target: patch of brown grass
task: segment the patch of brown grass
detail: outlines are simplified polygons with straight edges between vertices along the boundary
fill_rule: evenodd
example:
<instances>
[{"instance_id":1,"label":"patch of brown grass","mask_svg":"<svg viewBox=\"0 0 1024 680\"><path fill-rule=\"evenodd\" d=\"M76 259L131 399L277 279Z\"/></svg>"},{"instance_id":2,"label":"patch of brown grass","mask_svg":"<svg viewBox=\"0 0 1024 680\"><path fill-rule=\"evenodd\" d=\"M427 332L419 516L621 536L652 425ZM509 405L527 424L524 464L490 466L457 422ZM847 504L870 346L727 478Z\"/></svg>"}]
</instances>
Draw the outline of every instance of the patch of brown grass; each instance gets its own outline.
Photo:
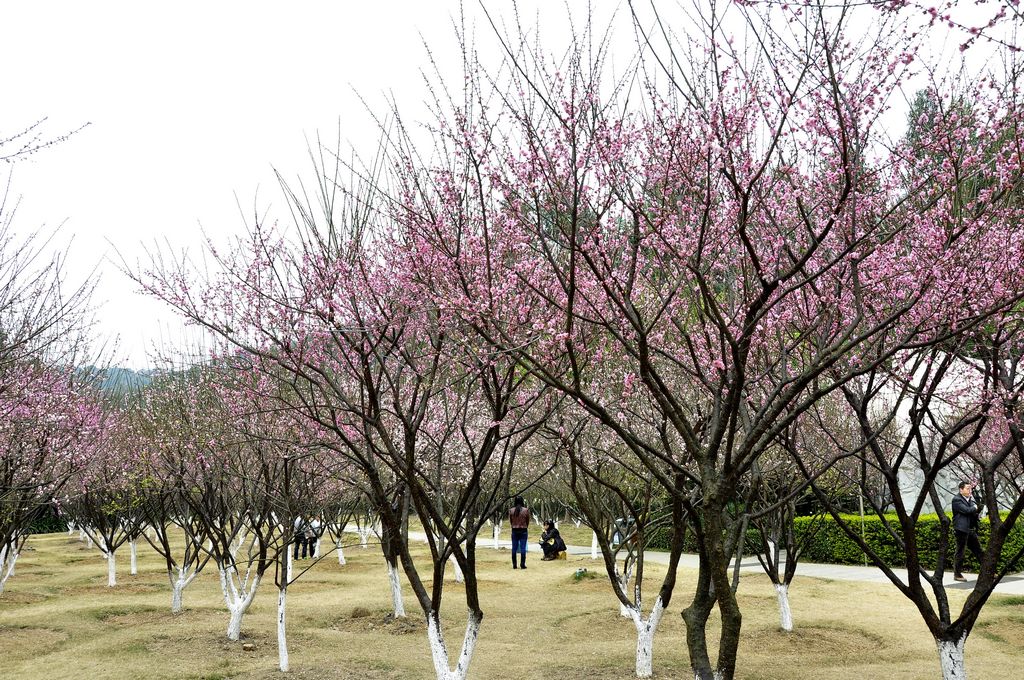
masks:
<instances>
[{"instance_id":1,"label":"patch of brown grass","mask_svg":"<svg viewBox=\"0 0 1024 680\"><path fill-rule=\"evenodd\" d=\"M127 559L119 559L119 587L106 588L106 563L65 534L31 538L34 548L0 597L0 658L4 659L4 677L32 680L72 678L149 679L277 678L276 599L272 581L265 582L243 624L243 641L256 643L252 653L226 638L227 614L213 568L184 592L185 613L170 615L170 591L163 564L149 547L139 547L139 576L127 577ZM470 676L474 678L549 678L625 679L633 677L635 628L621 617L600 563L576 556L564 562L541 562L532 547L526 572L510 569L507 551L481 547L477 550L485 616ZM774 594L765 577L745 574L739 593L744 616L738 675L743 680L861 680L865 677L933 680L938 674L937 651L918 614L893 587L797 578L791 591L796 630L788 635L779 630ZM386 571L378 547L346 549L347 565L341 568L330 555L289 589L288 624L292 679L335 678L390 680L434 677L423 623L409 588L404 588L409 619L392 620ZM971 680L1000 680L1019 676L1020 649L1024 648L1024 606L1010 598L993 598L966 646ZM693 571L680 569L677 590L655 641L654 670L657 678L690 677L680 610L687 605L697 578ZM442 616L444 633L451 650L461 644L466 619L462 585L447 582ZM571 574L584 565L598 577L575 581ZM711 648L716 644L717 618L711 617ZM660 579L661 567L648 564L648 575ZM658 582L651 581L646 597L653 600ZM956 592L952 606L959 607L965 594ZM424 548L416 556L426 566Z\"/></svg>"}]
</instances>

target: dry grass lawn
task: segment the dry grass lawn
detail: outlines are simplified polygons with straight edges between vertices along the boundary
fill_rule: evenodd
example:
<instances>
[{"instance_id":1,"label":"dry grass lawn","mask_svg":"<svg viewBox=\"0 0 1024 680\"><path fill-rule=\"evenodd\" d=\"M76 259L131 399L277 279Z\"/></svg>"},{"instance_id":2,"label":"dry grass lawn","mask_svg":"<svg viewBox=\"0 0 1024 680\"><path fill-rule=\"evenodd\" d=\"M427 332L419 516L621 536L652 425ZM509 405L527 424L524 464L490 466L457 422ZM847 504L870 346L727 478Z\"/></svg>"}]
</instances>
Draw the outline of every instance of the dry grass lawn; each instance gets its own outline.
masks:
<instances>
[{"instance_id":1,"label":"dry grass lawn","mask_svg":"<svg viewBox=\"0 0 1024 680\"><path fill-rule=\"evenodd\" d=\"M170 588L156 553L140 545L140 574L129 577L127 547L119 554L118 587L106 588L106 566L98 552L63 533L33 537L0 599L0 678L20 679L195 678L276 678L276 593L272 583L264 583L243 623L243 640L257 644L253 653L226 639L227 614L214 570L204 574L185 591L185 613L170 615ZM799 578L791 592L797 631L789 635L779 631L774 592L764 576L746 576L739 590L744 624L738 676L747 680L935 679L939 676L935 648L919 616L893 587ZM470 676L477 679L584 678L599 680L632 677L635 638L632 623L621 618L604 576L576 582L572 576L577 567L599 568L590 558L572 557L566 562L541 562L532 551L526 572L510 570L508 551L479 548L484 624ZM424 630L409 588L405 588L410 619L393 623L387 616L390 596L380 550L347 548L348 564L341 568L331 554L289 590L289 641L293 678L409 679L434 677ZM997 597L988 605L966 648L971 680L1024 678L1024 598ZM683 626L679 613L695 583L695 572L681 569L675 598L655 641L655 677L689 678ZM445 614L450 645L461 643L463 609L461 587L453 582L447 586Z\"/></svg>"}]
</instances>

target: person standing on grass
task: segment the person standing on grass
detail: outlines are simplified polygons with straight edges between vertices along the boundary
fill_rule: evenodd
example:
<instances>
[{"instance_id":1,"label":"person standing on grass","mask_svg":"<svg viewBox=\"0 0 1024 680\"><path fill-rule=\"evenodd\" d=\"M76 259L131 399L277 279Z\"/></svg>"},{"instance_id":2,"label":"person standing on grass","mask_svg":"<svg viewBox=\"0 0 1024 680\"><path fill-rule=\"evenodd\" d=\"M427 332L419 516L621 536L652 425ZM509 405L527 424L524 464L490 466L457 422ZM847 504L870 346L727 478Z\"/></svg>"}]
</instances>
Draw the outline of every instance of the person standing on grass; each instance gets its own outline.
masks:
<instances>
[{"instance_id":1,"label":"person standing on grass","mask_svg":"<svg viewBox=\"0 0 1024 680\"><path fill-rule=\"evenodd\" d=\"M320 521L314 517L307 517L305 531L305 539L310 559L316 558L316 552L320 531ZM304 550L303 556L305 557L306 551Z\"/></svg>"},{"instance_id":2,"label":"person standing on grass","mask_svg":"<svg viewBox=\"0 0 1024 680\"><path fill-rule=\"evenodd\" d=\"M953 524L956 541L956 550L954 560L954 579L961 582L966 580L962 573L963 560L965 547L969 548L977 560L982 560L982 551L978 537L979 517L981 510L973 497L974 483L966 481L959 483L959 493L955 494L952 501L953 519Z\"/></svg>"},{"instance_id":3,"label":"person standing on grass","mask_svg":"<svg viewBox=\"0 0 1024 680\"><path fill-rule=\"evenodd\" d=\"M301 545L302 558L306 558L307 548L307 544L306 531L308 527L308 523L304 517L300 515L295 519L294 526L294 542L293 559L296 560L300 559L299 552Z\"/></svg>"},{"instance_id":4,"label":"person standing on grass","mask_svg":"<svg viewBox=\"0 0 1024 680\"><path fill-rule=\"evenodd\" d=\"M530 513L522 496L515 496L514 505L509 511L509 520L511 528L512 542L512 563L513 569L519 568L526 569L525 559L527 550L528 532ZM517 568L516 559L517 552L521 555L519 565Z\"/></svg>"}]
</instances>

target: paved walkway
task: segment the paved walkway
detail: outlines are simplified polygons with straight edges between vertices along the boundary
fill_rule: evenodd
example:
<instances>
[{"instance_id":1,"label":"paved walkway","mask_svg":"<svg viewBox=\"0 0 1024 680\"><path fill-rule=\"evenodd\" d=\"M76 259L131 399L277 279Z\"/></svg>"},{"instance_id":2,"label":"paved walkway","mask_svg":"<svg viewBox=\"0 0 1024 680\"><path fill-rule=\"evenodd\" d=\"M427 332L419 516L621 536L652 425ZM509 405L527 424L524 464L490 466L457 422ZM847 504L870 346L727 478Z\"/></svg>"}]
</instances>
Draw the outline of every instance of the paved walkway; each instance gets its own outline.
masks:
<instances>
[{"instance_id":1,"label":"paved walkway","mask_svg":"<svg viewBox=\"0 0 1024 680\"><path fill-rule=\"evenodd\" d=\"M877 583L891 586L892 582L882 571L873 566L866 566L812 563L801 561L798 565L795 578L810 577L831 580ZM1006 576L995 589L996 594L1024 596L1024 571ZM968 591L974 588L974 579L969 573L967 582L955 582L951 572L946 572L944 583L947 590L963 590ZM751 556L743 561L740 566L741 574L750 572L763 574L763 569L755 557ZM655 563L667 565L669 556L667 552L655 551L646 551L645 560ZM697 555L684 553L680 558L679 566L694 569L699 568L699 559ZM589 546L567 545L567 553L576 556L591 556L593 549ZM493 541L481 534L477 543L477 550L493 549ZM410 531L408 536L415 540L426 540L425 535L420 532ZM907 569L893 569L894 573L906 583ZM530 555L539 555L539 550L535 542L531 542ZM499 539L499 545L503 548L511 548L511 541Z\"/></svg>"},{"instance_id":2,"label":"paved walkway","mask_svg":"<svg viewBox=\"0 0 1024 680\"><path fill-rule=\"evenodd\" d=\"M891 581L882 571L873 566L844 565L811 563L801 561L798 565L795 578L809 577L833 580L877 583L892 586ZM1017 573L1006 576L994 591L999 594L1024 596L1024 573ZM974 578L968 573L968 582L956 582L948 571L945 577L945 586L947 590L972 590L974 586ZM740 569L741 573L764 573L755 556L741 561ZM668 553L657 551L646 551L645 560L660 564L668 564ZM698 555L694 554L682 554L680 560L680 566L695 569L699 567ZM592 547L571 545L567 546L569 554L590 557ZM493 546L492 542L488 539L478 542L478 550ZM907 575L907 569L892 569L905 582ZM510 541L500 541L501 547L511 547ZM537 548L533 545L531 552Z\"/></svg>"}]
</instances>

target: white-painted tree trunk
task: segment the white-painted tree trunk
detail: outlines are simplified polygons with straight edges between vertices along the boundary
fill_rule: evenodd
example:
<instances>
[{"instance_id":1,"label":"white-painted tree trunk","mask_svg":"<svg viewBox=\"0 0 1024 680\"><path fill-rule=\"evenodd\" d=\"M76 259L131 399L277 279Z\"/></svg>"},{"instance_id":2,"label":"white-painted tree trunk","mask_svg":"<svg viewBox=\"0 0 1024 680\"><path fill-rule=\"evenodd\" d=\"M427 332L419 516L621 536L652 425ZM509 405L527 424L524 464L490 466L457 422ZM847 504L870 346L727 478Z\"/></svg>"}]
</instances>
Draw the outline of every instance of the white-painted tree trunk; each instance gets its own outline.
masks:
<instances>
[{"instance_id":1,"label":"white-painted tree trunk","mask_svg":"<svg viewBox=\"0 0 1024 680\"><path fill-rule=\"evenodd\" d=\"M775 584L780 615L780 625L783 630L789 632L793 631L793 619L788 594L788 585L782 584Z\"/></svg>"},{"instance_id":2,"label":"white-painted tree trunk","mask_svg":"<svg viewBox=\"0 0 1024 680\"><path fill-rule=\"evenodd\" d=\"M493 546L495 550L500 550L500 538L502 523L499 519L499 521L493 523L492 530Z\"/></svg>"},{"instance_id":3,"label":"white-painted tree trunk","mask_svg":"<svg viewBox=\"0 0 1024 680\"><path fill-rule=\"evenodd\" d=\"M629 613L637 631L635 674L637 678L650 678L653 674L653 644L655 635L664 613L664 607L659 595L649 616L644 618L639 608L630 608Z\"/></svg>"},{"instance_id":4,"label":"white-painted tree trunk","mask_svg":"<svg viewBox=\"0 0 1024 680\"><path fill-rule=\"evenodd\" d=\"M80 526L79 531L79 539L81 542L85 542L87 538L87 534L84 528Z\"/></svg>"},{"instance_id":5,"label":"white-painted tree trunk","mask_svg":"<svg viewBox=\"0 0 1024 680\"><path fill-rule=\"evenodd\" d=\"M454 569L454 578L456 583L464 583L464 575L459 564L454 555L450 555L449 559Z\"/></svg>"},{"instance_id":6,"label":"white-painted tree trunk","mask_svg":"<svg viewBox=\"0 0 1024 680\"><path fill-rule=\"evenodd\" d=\"M68 522L67 527L68 525L68 535L71 536L73 535L76 528L75 524L72 522Z\"/></svg>"},{"instance_id":7,"label":"white-painted tree trunk","mask_svg":"<svg viewBox=\"0 0 1024 680\"><path fill-rule=\"evenodd\" d=\"M129 541L130 549L130 575L138 575L137 560L137 542L134 538Z\"/></svg>"},{"instance_id":8,"label":"white-painted tree trunk","mask_svg":"<svg viewBox=\"0 0 1024 680\"><path fill-rule=\"evenodd\" d=\"M283 672L289 672L289 662L286 635L286 587L279 588L277 633L278 635L279 669Z\"/></svg>"},{"instance_id":9,"label":"white-painted tree trunk","mask_svg":"<svg viewBox=\"0 0 1024 680\"><path fill-rule=\"evenodd\" d=\"M478 638L481 621L480 617L469 611L465 635L457 663L454 669L451 668L437 613L432 611L427 617L427 632L437 680L465 680Z\"/></svg>"},{"instance_id":10,"label":"white-painted tree trunk","mask_svg":"<svg viewBox=\"0 0 1024 680\"><path fill-rule=\"evenodd\" d=\"M394 618L402 618L406 617L406 613L404 609L404 604L398 570L396 566L391 563L386 561L391 592L393 605L393 614Z\"/></svg>"},{"instance_id":11,"label":"white-painted tree trunk","mask_svg":"<svg viewBox=\"0 0 1024 680\"><path fill-rule=\"evenodd\" d=\"M18 551L10 550L5 546L0 549L0 593L3 592L6 582L14 574L15 568L15 564L20 554Z\"/></svg>"},{"instance_id":12,"label":"white-painted tree trunk","mask_svg":"<svg viewBox=\"0 0 1024 680\"><path fill-rule=\"evenodd\" d=\"M195 579L196 575L194 571L186 577L187 570L183 568L179 567L177 577L172 570L168 570L168 576L171 584L172 592L171 610L174 615L180 614L183 609L183 590Z\"/></svg>"},{"instance_id":13,"label":"white-painted tree trunk","mask_svg":"<svg viewBox=\"0 0 1024 680\"><path fill-rule=\"evenodd\" d=\"M361 526L357 526L357 532L359 536L360 542L360 548L365 549L368 547L368 539L370 534L372 530L368 527Z\"/></svg>"},{"instance_id":14,"label":"white-painted tree trunk","mask_svg":"<svg viewBox=\"0 0 1024 680\"><path fill-rule=\"evenodd\" d=\"M233 559L237 559L237 556L241 549L245 544L248 539L248 534L245 532L240 532L237 538L237 541L230 545L229 548Z\"/></svg>"},{"instance_id":15,"label":"white-painted tree trunk","mask_svg":"<svg viewBox=\"0 0 1024 680\"><path fill-rule=\"evenodd\" d=\"M339 566L346 566L346 559L344 555L341 537L339 537L336 542L336 549L338 560Z\"/></svg>"},{"instance_id":16,"label":"white-painted tree trunk","mask_svg":"<svg viewBox=\"0 0 1024 680\"><path fill-rule=\"evenodd\" d=\"M631 576L631 569L620 575L619 580L621 589L624 593L628 593L628 586ZM619 602L620 610L620 617L632 619L633 617L632 610L621 602Z\"/></svg>"},{"instance_id":17,"label":"white-painted tree trunk","mask_svg":"<svg viewBox=\"0 0 1024 680\"><path fill-rule=\"evenodd\" d=\"M254 576L250 584L248 574L245 579L239 579L237 572L233 567L229 570L219 567L220 581L226 604L230 614L227 632L228 639L235 641L239 640L242 620L253 600L260 581L260 576ZM235 585L237 579L240 583Z\"/></svg>"},{"instance_id":18,"label":"white-painted tree trunk","mask_svg":"<svg viewBox=\"0 0 1024 680\"><path fill-rule=\"evenodd\" d=\"M183 588L175 581L172 585L172 595L171 610L173 615L177 615L181 613L183 609Z\"/></svg>"},{"instance_id":19,"label":"white-painted tree trunk","mask_svg":"<svg viewBox=\"0 0 1024 680\"><path fill-rule=\"evenodd\" d=\"M290 582L293 578L293 570L294 554L293 550L289 550L287 557L287 580Z\"/></svg>"},{"instance_id":20,"label":"white-painted tree trunk","mask_svg":"<svg viewBox=\"0 0 1024 680\"><path fill-rule=\"evenodd\" d=\"M105 553L108 569L108 587L116 587L116 565L115 552Z\"/></svg>"},{"instance_id":21,"label":"white-painted tree trunk","mask_svg":"<svg viewBox=\"0 0 1024 680\"><path fill-rule=\"evenodd\" d=\"M599 549L598 538L596 532L592 532L591 558L596 560L599 556Z\"/></svg>"},{"instance_id":22,"label":"white-painted tree trunk","mask_svg":"<svg viewBox=\"0 0 1024 680\"><path fill-rule=\"evenodd\" d=\"M966 634L957 641L945 640L936 640L943 680L967 680L967 675L964 660L964 650Z\"/></svg>"}]
</instances>

